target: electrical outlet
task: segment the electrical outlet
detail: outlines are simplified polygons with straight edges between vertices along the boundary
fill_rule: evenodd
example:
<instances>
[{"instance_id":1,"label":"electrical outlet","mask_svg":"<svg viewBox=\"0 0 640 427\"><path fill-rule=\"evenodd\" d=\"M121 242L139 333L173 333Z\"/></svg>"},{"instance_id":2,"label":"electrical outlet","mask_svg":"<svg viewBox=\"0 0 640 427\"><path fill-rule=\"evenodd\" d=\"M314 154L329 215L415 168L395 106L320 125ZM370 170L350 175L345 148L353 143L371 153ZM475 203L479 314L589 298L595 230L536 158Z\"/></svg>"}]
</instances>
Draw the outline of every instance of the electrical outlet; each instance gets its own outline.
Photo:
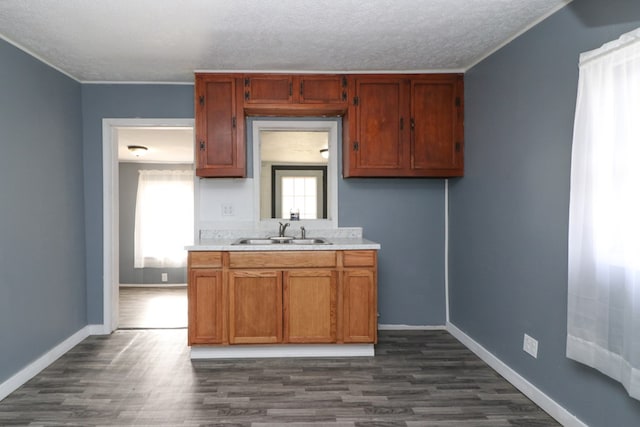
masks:
<instances>
[{"instance_id":1,"label":"electrical outlet","mask_svg":"<svg viewBox=\"0 0 640 427\"><path fill-rule=\"evenodd\" d=\"M163 273L162 272L161 277L162 282L167 282L168 280L168 273Z\"/></svg>"},{"instance_id":2,"label":"electrical outlet","mask_svg":"<svg viewBox=\"0 0 640 427\"><path fill-rule=\"evenodd\" d=\"M222 216L234 216L234 210L233 205L229 204L223 204L222 207Z\"/></svg>"},{"instance_id":3,"label":"electrical outlet","mask_svg":"<svg viewBox=\"0 0 640 427\"><path fill-rule=\"evenodd\" d=\"M524 335L523 348L524 351L532 356L532 357L537 358L538 348L538 341L525 333Z\"/></svg>"}]
</instances>

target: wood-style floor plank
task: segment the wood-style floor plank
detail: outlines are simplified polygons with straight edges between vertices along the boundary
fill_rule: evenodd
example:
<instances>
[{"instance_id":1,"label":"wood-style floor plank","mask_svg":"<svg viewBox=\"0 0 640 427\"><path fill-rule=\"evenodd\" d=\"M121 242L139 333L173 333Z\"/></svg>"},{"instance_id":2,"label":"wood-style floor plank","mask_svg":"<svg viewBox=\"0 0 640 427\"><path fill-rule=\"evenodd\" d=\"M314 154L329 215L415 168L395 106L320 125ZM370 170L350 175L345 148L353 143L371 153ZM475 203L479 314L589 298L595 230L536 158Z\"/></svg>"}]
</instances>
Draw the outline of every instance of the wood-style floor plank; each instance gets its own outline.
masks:
<instances>
[{"instance_id":1,"label":"wood-style floor plank","mask_svg":"<svg viewBox=\"0 0 640 427\"><path fill-rule=\"evenodd\" d=\"M89 337L0 403L0 426L213 426L290 427L457 426L557 426L557 423L445 331L381 331L375 358L216 360L190 360L186 340L186 330L134 330L116 331L113 335Z\"/></svg>"}]
</instances>

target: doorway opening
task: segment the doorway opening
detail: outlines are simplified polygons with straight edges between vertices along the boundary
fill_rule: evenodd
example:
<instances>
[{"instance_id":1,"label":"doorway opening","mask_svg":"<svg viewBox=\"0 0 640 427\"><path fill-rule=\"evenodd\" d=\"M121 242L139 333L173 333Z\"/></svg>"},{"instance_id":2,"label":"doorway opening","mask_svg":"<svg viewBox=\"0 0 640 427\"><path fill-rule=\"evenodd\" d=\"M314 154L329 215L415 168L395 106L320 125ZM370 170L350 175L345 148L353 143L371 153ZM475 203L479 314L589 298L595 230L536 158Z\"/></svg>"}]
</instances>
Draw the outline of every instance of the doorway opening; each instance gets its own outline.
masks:
<instances>
[{"instance_id":1,"label":"doorway opening","mask_svg":"<svg viewBox=\"0 0 640 427\"><path fill-rule=\"evenodd\" d=\"M187 317L186 280L186 253L182 248L193 242L194 232L193 220L194 198L197 182L194 177L193 119L103 119L104 275L104 332L109 333L118 328L128 329L167 328L186 327ZM153 224L161 226L166 224L160 236ZM187 214L175 208L188 207Z\"/></svg>"}]
</instances>

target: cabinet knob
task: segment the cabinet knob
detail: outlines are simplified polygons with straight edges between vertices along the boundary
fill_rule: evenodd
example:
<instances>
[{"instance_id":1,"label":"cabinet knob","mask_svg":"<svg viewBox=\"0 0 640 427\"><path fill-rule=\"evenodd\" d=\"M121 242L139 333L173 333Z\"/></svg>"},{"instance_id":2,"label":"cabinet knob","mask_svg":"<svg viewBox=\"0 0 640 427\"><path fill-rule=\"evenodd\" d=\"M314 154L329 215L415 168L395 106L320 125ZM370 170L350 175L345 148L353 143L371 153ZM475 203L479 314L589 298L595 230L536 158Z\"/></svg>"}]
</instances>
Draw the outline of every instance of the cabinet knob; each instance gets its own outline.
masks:
<instances>
[{"instance_id":1,"label":"cabinet knob","mask_svg":"<svg viewBox=\"0 0 640 427\"><path fill-rule=\"evenodd\" d=\"M204 141L200 141L199 143L200 147L200 150L203 151L205 150L205 145Z\"/></svg>"}]
</instances>

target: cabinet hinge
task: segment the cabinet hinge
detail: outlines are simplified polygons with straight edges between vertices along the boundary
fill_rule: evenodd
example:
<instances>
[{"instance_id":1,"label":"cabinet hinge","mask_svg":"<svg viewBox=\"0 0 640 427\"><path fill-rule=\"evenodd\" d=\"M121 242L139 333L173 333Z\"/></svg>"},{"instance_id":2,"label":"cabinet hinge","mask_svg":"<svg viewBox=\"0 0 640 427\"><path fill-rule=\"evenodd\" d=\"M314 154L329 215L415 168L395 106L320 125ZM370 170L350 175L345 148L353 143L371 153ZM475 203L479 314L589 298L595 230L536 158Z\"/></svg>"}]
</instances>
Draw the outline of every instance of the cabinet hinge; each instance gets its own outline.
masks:
<instances>
[{"instance_id":1,"label":"cabinet hinge","mask_svg":"<svg viewBox=\"0 0 640 427\"><path fill-rule=\"evenodd\" d=\"M347 80L346 76L342 76L342 87L345 88L347 87Z\"/></svg>"},{"instance_id":2,"label":"cabinet hinge","mask_svg":"<svg viewBox=\"0 0 640 427\"><path fill-rule=\"evenodd\" d=\"M232 126L235 130L237 122L236 121L236 117L232 117Z\"/></svg>"},{"instance_id":3,"label":"cabinet hinge","mask_svg":"<svg viewBox=\"0 0 640 427\"><path fill-rule=\"evenodd\" d=\"M359 149L359 144L356 140L353 144L353 149L354 151L358 151Z\"/></svg>"},{"instance_id":4,"label":"cabinet hinge","mask_svg":"<svg viewBox=\"0 0 640 427\"><path fill-rule=\"evenodd\" d=\"M250 94L249 91L245 91L244 97L246 101L247 99L247 102L250 98Z\"/></svg>"},{"instance_id":5,"label":"cabinet hinge","mask_svg":"<svg viewBox=\"0 0 640 427\"><path fill-rule=\"evenodd\" d=\"M458 108L461 104L461 99L460 97L456 97L455 102L455 104Z\"/></svg>"},{"instance_id":6,"label":"cabinet hinge","mask_svg":"<svg viewBox=\"0 0 640 427\"><path fill-rule=\"evenodd\" d=\"M403 130L404 128L404 120L401 116L400 121L400 130Z\"/></svg>"},{"instance_id":7,"label":"cabinet hinge","mask_svg":"<svg viewBox=\"0 0 640 427\"><path fill-rule=\"evenodd\" d=\"M461 143L459 142L458 141L455 145L455 150L456 152L460 152L461 150Z\"/></svg>"},{"instance_id":8,"label":"cabinet hinge","mask_svg":"<svg viewBox=\"0 0 640 427\"><path fill-rule=\"evenodd\" d=\"M200 141L199 143L199 147L201 151L204 151L205 149L205 145L204 141Z\"/></svg>"},{"instance_id":9,"label":"cabinet hinge","mask_svg":"<svg viewBox=\"0 0 640 427\"><path fill-rule=\"evenodd\" d=\"M244 80L244 84L246 87L250 86L250 78L245 78Z\"/></svg>"},{"instance_id":10,"label":"cabinet hinge","mask_svg":"<svg viewBox=\"0 0 640 427\"><path fill-rule=\"evenodd\" d=\"M353 99L353 105L358 106L359 104L359 97L357 96L356 95Z\"/></svg>"},{"instance_id":11,"label":"cabinet hinge","mask_svg":"<svg viewBox=\"0 0 640 427\"><path fill-rule=\"evenodd\" d=\"M204 101L205 103L204 96L205 95L201 95L200 97L199 95L199 102L200 106L204 106Z\"/></svg>"},{"instance_id":12,"label":"cabinet hinge","mask_svg":"<svg viewBox=\"0 0 640 427\"><path fill-rule=\"evenodd\" d=\"M342 94L342 100L343 102L347 101L347 95L346 91L343 91Z\"/></svg>"},{"instance_id":13,"label":"cabinet hinge","mask_svg":"<svg viewBox=\"0 0 640 427\"><path fill-rule=\"evenodd\" d=\"M415 130L415 120L416 119L412 118L410 120L410 127L412 131Z\"/></svg>"},{"instance_id":14,"label":"cabinet hinge","mask_svg":"<svg viewBox=\"0 0 640 427\"><path fill-rule=\"evenodd\" d=\"M300 95L303 96L304 92L304 83L302 80L300 83Z\"/></svg>"}]
</instances>

